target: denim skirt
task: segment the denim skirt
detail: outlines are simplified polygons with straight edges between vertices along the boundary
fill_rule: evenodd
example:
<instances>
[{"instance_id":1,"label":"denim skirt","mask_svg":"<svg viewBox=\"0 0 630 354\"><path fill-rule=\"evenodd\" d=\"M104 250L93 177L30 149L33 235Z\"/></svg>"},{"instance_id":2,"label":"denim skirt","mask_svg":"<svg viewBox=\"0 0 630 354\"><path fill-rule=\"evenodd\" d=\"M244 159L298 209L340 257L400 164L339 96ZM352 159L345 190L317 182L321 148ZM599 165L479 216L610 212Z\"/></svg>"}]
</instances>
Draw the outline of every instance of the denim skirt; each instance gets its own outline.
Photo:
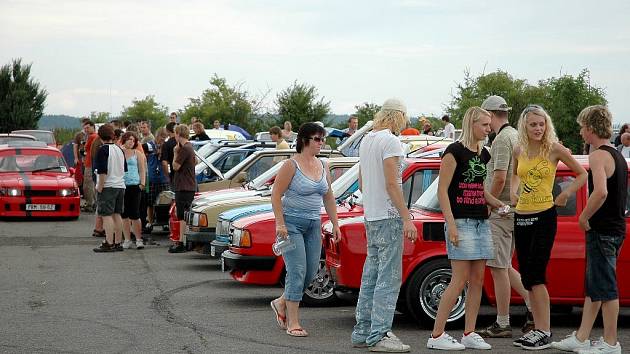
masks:
<instances>
[{"instance_id":1,"label":"denim skirt","mask_svg":"<svg viewBox=\"0 0 630 354\"><path fill-rule=\"evenodd\" d=\"M452 260L471 260L494 259L494 246L489 221L486 219L455 219L455 223L458 233L458 244L456 247L448 238L448 222L444 226L448 258Z\"/></svg>"}]
</instances>

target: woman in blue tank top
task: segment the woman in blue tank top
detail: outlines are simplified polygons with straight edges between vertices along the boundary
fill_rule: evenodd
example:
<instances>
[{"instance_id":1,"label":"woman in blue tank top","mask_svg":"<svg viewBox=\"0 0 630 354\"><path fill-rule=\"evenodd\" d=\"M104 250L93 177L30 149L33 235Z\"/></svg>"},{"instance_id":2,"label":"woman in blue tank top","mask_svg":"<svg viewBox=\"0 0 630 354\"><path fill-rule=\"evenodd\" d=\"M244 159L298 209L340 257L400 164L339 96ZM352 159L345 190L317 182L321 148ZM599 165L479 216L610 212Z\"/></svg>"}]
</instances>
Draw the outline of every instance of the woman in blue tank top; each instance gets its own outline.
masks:
<instances>
[{"instance_id":1,"label":"woman in blue tank top","mask_svg":"<svg viewBox=\"0 0 630 354\"><path fill-rule=\"evenodd\" d=\"M288 238L296 245L295 249L284 251L283 256L286 268L285 287L282 295L270 303L275 313L278 324L288 335L300 337L309 335L300 325L298 311L302 295L317 273L321 252L321 207L324 206L333 225L333 233L337 241L340 235L337 217L335 201L330 185L331 177L326 165L316 157L325 141L325 129L314 123L305 123L299 128L296 149L298 154L284 163L276 178L272 192L272 204L276 222L276 234L278 238Z\"/></svg>"},{"instance_id":2,"label":"woman in blue tank top","mask_svg":"<svg viewBox=\"0 0 630 354\"><path fill-rule=\"evenodd\" d=\"M141 193L145 186L146 176L146 159L144 154L138 152L138 137L135 132L127 132L121 136L121 142L127 164L127 169L124 176L125 185L124 202L124 209L121 215L123 220L123 235L125 239L122 246L125 250L132 246L131 234L132 229L136 239L136 248L141 250L144 246L141 236L140 207Z\"/></svg>"}]
</instances>

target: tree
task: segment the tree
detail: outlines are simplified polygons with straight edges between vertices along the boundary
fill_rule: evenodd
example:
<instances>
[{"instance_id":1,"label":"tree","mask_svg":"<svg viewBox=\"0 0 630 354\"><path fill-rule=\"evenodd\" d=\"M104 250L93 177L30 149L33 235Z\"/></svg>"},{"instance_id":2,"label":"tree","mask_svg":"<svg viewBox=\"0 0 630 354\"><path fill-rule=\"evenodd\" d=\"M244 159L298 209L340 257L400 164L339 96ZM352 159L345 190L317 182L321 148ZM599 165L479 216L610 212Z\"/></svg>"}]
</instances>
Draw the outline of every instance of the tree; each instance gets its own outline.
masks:
<instances>
[{"instance_id":1,"label":"tree","mask_svg":"<svg viewBox=\"0 0 630 354\"><path fill-rule=\"evenodd\" d=\"M92 122L97 123L105 123L110 121L111 116L109 112L100 112L92 111L89 118Z\"/></svg>"},{"instance_id":2,"label":"tree","mask_svg":"<svg viewBox=\"0 0 630 354\"><path fill-rule=\"evenodd\" d=\"M377 104L373 103L364 102L364 103L355 106L356 112L352 115L357 117L359 121L359 127L363 127L368 120L373 120L376 113L380 110L381 106Z\"/></svg>"},{"instance_id":3,"label":"tree","mask_svg":"<svg viewBox=\"0 0 630 354\"><path fill-rule=\"evenodd\" d=\"M248 92L242 88L242 83L230 86L225 79L214 74L210 80L211 87L203 91L200 97L196 98L189 98L189 102L182 113L182 122L190 122L192 117L196 117L200 119L206 127L211 127L215 119L221 121L221 124L230 123L241 127L250 132L254 133L260 129L262 118L258 113L263 98L258 99L250 96Z\"/></svg>"},{"instance_id":4,"label":"tree","mask_svg":"<svg viewBox=\"0 0 630 354\"><path fill-rule=\"evenodd\" d=\"M293 127L297 127L306 122L320 121L329 126L329 122L325 121L325 117L330 113L330 102L325 102L323 97L319 98L316 88L310 85L294 82L291 86L279 93L276 98L276 103L278 114L277 124L281 126L284 121L290 121Z\"/></svg>"},{"instance_id":5,"label":"tree","mask_svg":"<svg viewBox=\"0 0 630 354\"><path fill-rule=\"evenodd\" d=\"M47 95L46 90L40 88L40 84L30 77L31 65L33 64L22 65L21 59L14 59L11 64L7 64L0 68L0 132L8 132L19 129L37 129L38 121L42 117Z\"/></svg>"},{"instance_id":6,"label":"tree","mask_svg":"<svg viewBox=\"0 0 630 354\"><path fill-rule=\"evenodd\" d=\"M491 95L498 95L503 97L512 108L509 117L509 121L512 126L516 126L520 114L528 104L541 104L552 118L558 137L573 153L581 153L582 140L579 134L579 127L575 121L578 114L582 109L589 105L606 103L604 90L590 84L590 78L588 70L584 70L576 77L569 75L539 81L537 85L532 85L523 79L515 79L506 72L500 70L493 73L472 77L469 72L465 72L464 83L458 84L456 93L447 109L455 125L461 127L461 120L466 110L472 106L480 106L485 98Z\"/></svg>"},{"instance_id":7,"label":"tree","mask_svg":"<svg viewBox=\"0 0 630 354\"><path fill-rule=\"evenodd\" d=\"M150 95L142 99L135 98L132 102L131 106L123 108L120 119L123 120L127 120L131 122L136 122L144 120L147 120L151 122L151 126L155 128L165 125L167 122L168 108L156 102L154 96Z\"/></svg>"}]
</instances>

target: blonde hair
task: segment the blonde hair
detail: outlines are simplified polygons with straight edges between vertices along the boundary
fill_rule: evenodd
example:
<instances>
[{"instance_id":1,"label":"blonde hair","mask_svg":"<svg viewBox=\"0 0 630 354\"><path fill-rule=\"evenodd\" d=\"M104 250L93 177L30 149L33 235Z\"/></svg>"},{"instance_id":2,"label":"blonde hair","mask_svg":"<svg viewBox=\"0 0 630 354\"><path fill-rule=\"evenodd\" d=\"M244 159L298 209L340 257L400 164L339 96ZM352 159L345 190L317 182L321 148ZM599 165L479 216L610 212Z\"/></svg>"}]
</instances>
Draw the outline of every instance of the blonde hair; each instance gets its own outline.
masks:
<instances>
[{"instance_id":1,"label":"blonde hair","mask_svg":"<svg viewBox=\"0 0 630 354\"><path fill-rule=\"evenodd\" d=\"M397 135L406 127L409 120L404 112L397 110L391 110L385 109L377 112L374 117L373 124L373 130L384 129L390 129L393 133Z\"/></svg>"},{"instance_id":2,"label":"blonde hair","mask_svg":"<svg viewBox=\"0 0 630 354\"><path fill-rule=\"evenodd\" d=\"M548 158L554 143L558 142L558 139L556 135L554 126L550 116L541 106L535 105L528 105L523 111L520 116L518 123L518 142L521 147L521 153L527 154L529 147L529 139L527 133L527 116L530 114L536 115L545 118L545 128L542 139L539 155L544 158Z\"/></svg>"},{"instance_id":3,"label":"blonde hair","mask_svg":"<svg viewBox=\"0 0 630 354\"><path fill-rule=\"evenodd\" d=\"M188 127L184 124L181 124L175 127L175 133L181 138L188 139L189 137L190 132Z\"/></svg>"},{"instance_id":4,"label":"blonde hair","mask_svg":"<svg viewBox=\"0 0 630 354\"><path fill-rule=\"evenodd\" d=\"M612 135L612 115L606 106L600 105L594 105L585 108L580 112L577 118L577 122L581 125L592 131L597 137L604 139L609 139ZM623 131L621 135L624 135Z\"/></svg>"},{"instance_id":5,"label":"blonde hair","mask_svg":"<svg viewBox=\"0 0 630 354\"><path fill-rule=\"evenodd\" d=\"M474 147L476 144L477 150L477 154L480 155L483 149L484 141L475 139L473 131L473 124L479 120L482 116L486 116L491 117L489 112L477 106L473 106L468 109L465 113L462 123L462 133L459 140L465 147L470 148Z\"/></svg>"}]
</instances>

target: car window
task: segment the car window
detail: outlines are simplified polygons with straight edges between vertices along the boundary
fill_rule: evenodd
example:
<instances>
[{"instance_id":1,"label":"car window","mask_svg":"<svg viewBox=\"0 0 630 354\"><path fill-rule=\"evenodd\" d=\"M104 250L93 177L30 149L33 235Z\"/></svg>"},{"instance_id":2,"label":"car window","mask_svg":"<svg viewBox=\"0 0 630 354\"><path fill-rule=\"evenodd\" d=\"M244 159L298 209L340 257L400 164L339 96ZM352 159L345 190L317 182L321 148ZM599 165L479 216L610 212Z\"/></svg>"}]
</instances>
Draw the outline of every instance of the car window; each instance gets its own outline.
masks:
<instances>
[{"instance_id":1,"label":"car window","mask_svg":"<svg viewBox=\"0 0 630 354\"><path fill-rule=\"evenodd\" d=\"M228 155L225 159L220 169L221 172L224 173L228 171L234 167L239 163L245 158L245 152L240 152L238 153L234 153L228 154Z\"/></svg>"},{"instance_id":2,"label":"car window","mask_svg":"<svg viewBox=\"0 0 630 354\"><path fill-rule=\"evenodd\" d=\"M408 207L418 199L428 188L439 175L439 170L418 170L403 183L403 195L406 201Z\"/></svg>"},{"instance_id":3,"label":"car window","mask_svg":"<svg viewBox=\"0 0 630 354\"><path fill-rule=\"evenodd\" d=\"M266 156L262 157L253 163L250 167L247 172L247 180L250 181L254 179L266 171L277 163L286 159L290 156L287 155L276 155L272 156Z\"/></svg>"},{"instance_id":4,"label":"car window","mask_svg":"<svg viewBox=\"0 0 630 354\"><path fill-rule=\"evenodd\" d=\"M557 206L556 209L558 216L572 216L576 215L577 209L577 202L576 193L574 193L568 198L566 206L562 207ZM553 192L553 196L554 198L564 190L575 180L575 176L556 176L554 181Z\"/></svg>"},{"instance_id":5,"label":"car window","mask_svg":"<svg viewBox=\"0 0 630 354\"><path fill-rule=\"evenodd\" d=\"M330 172L331 174L331 182L334 182L338 178L344 174L344 173L350 169L349 167L334 167L336 168L332 168Z\"/></svg>"}]
</instances>

